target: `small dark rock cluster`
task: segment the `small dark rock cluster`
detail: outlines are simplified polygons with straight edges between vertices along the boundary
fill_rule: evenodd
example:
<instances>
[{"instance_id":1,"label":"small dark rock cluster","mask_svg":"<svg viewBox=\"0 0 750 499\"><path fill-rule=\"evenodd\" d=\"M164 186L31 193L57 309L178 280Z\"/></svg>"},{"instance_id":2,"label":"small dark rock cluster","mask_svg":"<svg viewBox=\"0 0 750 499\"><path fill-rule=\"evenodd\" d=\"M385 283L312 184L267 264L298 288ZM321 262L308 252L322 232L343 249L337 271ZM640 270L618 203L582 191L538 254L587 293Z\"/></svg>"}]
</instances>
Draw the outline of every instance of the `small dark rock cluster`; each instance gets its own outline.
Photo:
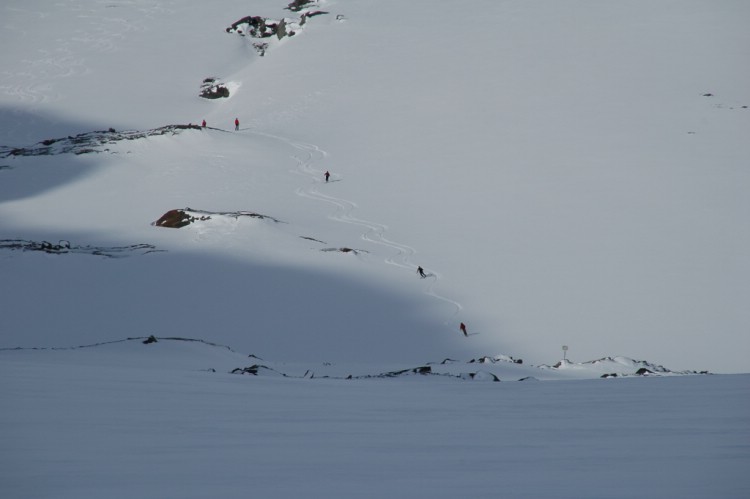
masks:
<instances>
[{"instance_id":1,"label":"small dark rock cluster","mask_svg":"<svg viewBox=\"0 0 750 499\"><path fill-rule=\"evenodd\" d=\"M307 8L318 3L314 0L295 0L289 4L285 9L294 12L298 12L305 8Z\"/></svg>"},{"instance_id":2,"label":"small dark rock cluster","mask_svg":"<svg viewBox=\"0 0 750 499\"><path fill-rule=\"evenodd\" d=\"M407 375L429 375L433 374L431 366L420 366L415 368L387 372L375 375L355 376L350 375L345 378L348 379L362 379L385 378L390 378L401 377Z\"/></svg>"},{"instance_id":3,"label":"small dark rock cluster","mask_svg":"<svg viewBox=\"0 0 750 499\"><path fill-rule=\"evenodd\" d=\"M201 86L200 96L209 99L228 98L230 94L229 89L221 83L215 78L205 78Z\"/></svg>"},{"instance_id":4,"label":"small dark rock cluster","mask_svg":"<svg viewBox=\"0 0 750 499\"><path fill-rule=\"evenodd\" d=\"M233 23L224 30L228 33L234 33L256 39L265 39L275 37L280 40L285 37L293 37L306 23L309 18L328 13L323 11L302 11L318 3L315 1L295 0L285 8L296 13L301 12L299 19L290 19L284 18L277 20L260 16L246 16ZM260 56L264 56L269 44L265 42L253 42L253 47Z\"/></svg>"},{"instance_id":5,"label":"small dark rock cluster","mask_svg":"<svg viewBox=\"0 0 750 499\"><path fill-rule=\"evenodd\" d=\"M480 372L460 374L461 379L470 380L498 382L502 381L495 374L483 371L478 371Z\"/></svg>"},{"instance_id":6,"label":"small dark rock cluster","mask_svg":"<svg viewBox=\"0 0 750 499\"><path fill-rule=\"evenodd\" d=\"M133 253L144 254L163 251L150 244L137 244L126 246L107 247L101 246L79 245L74 245L66 240L61 240L57 243L51 243L47 241L34 241L18 239L4 239L0 241L0 249L28 251L37 251L52 254L66 254L70 253L85 254L115 258L126 256Z\"/></svg>"},{"instance_id":7,"label":"small dark rock cluster","mask_svg":"<svg viewBox=\"0 0 750 499\"><path fill-rule=\"evenodd\" d=\"M349 253L358 254L361 252L367 252L364 250L359 250L347 247L342 247L340 248L327 248L321 249L321 251L328 252L334 252Z\"/></svg>"},{"instance_id":8,"label":"small dark rock cluster","mask_svg":"<svg viewBox=\"0 0 750 499\"><path fill-rule=\"evenodd\" d=\"M234 374L244 374L256 376L264 370L266 374L270 374L285 377L289 377L285 374L263 365L255 364L254 365L242 368L235 368L229 373Z\"/></svg>"},{"instance_id":9,"label":"small dark rock cluster","mask_svg":"<svg viewBox=\"0 0 750 499\"><path fill-rule=\"evenodd\" d=\"M230 26L226 28L226 33L236 33L245 36L249 36L255 38L265 38L273 36L277 33L279 21L258 16L246 16L235 22Z\"/></svg>"},{"instance_id":10,"label":"small dark rock cluster","mask_svg":"<svg viewBox=\"0 0 750 499\"><path fill-rule=\"evenodd\" d=\"M508 362L518 364L523 364L523 359L515 359L512 357L507 357L507 359L502 359L494 357L485 356L477 359L472 359L467 363L491 363L493 364L499 362Z\"/></svg>"}]
</instances>

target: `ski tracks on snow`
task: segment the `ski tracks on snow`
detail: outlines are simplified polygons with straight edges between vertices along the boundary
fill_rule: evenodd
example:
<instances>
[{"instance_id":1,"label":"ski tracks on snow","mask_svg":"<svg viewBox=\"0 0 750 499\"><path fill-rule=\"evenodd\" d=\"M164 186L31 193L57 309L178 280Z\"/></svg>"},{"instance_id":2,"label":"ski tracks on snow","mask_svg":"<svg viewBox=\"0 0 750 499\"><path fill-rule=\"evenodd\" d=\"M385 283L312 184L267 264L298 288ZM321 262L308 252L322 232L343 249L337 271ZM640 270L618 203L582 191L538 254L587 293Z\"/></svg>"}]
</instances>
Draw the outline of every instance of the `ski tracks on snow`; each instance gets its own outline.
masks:
<instances>
[{"instance_id":1,"label":"ski tracks on snow","mask_svg":"<svg viewBox=\"0 0 750 499\"><path fill-rule=\"evenodd\" d=\"M358 206L355 202L340 198L320 191L319 187L327 183L323 180L324 170L314 168L314 163L324 160L329 154L315 145L291 140L287 138L255 131L255 134L278 140L286 143L300 152L293 157L298 164L292 172L308 179L306 184L296 189L295 193L301 197L331 204L337 209L328 217L334 221L355 225L365 229L360 238L370 243L380 245L392 250L392 255L385 258L385 263L407 270L416 274L418 265L411 263L411 258L416 254L416 250L410 246L391 240L385 236L388 229L387 225L355 217L353 213ZM434 298L450 305L455 309L453 315L457 315L463 308L460 303L437 293L435 289L438 282L442 277L438 272L428 269L428 287L425 293ZM340 180L333 177L333 182Z\"/></svg>"}]
</instances>

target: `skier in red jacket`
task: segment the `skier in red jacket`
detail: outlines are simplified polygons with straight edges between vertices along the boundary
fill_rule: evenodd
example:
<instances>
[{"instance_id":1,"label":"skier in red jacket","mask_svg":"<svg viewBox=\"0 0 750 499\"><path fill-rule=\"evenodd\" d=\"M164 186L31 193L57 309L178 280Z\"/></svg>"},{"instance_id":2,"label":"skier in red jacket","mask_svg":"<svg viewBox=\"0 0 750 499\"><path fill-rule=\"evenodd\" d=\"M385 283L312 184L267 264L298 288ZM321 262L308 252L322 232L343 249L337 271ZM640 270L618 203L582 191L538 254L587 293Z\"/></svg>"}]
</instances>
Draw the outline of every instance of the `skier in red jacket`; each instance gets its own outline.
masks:
<instances>
[{"instance_id":1,"label":"skier in red jacket","mask_svg":"<svg viewBox=\"0 0 750 499\"><path fill-rule=\"evenodd\" d=\"M466 330L466 325L462 322L461 321L459 328L462 332L463 332L464 336L468 337L467 328Z\"/></svg>"},{"instance_id":2,"label":"skier in red jacket","mask_svg":"<svg viewBox=\"0 0 750 499\"><path fill-rule=\"evenodd\" d=\"M238 131L239 129L239 121L237 117L235 120L235 131Z\"/></svg>"}]
</instances>

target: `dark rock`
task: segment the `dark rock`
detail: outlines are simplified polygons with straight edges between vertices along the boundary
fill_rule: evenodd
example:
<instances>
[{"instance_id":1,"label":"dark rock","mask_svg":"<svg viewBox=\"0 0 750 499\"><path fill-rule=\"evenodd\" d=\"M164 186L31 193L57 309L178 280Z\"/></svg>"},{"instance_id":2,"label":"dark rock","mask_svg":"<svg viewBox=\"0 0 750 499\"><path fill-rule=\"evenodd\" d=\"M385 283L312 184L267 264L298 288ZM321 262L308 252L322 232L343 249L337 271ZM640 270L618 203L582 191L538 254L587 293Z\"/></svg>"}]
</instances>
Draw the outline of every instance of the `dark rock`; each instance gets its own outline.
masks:
<instances>
[{"instance_id":1,"label":"dark rock","mask_svg":"<svg viewBox=\"0 0 750 499\"><path fill-rule=\"evenodd\" d=\"M618 377L618 374L614 373L609 373L611 374L604 374L600 377L603 378Z\"/></svg>"},{"instance_id":2,"label":"dark rock","mask_svg":"<svg viewBox=\"0 0 750 499\"><path fill-rule=\"evenodd\" d=\"M284 8L293 12L298 12L303 9L311 5L316 4L315 0L295 0L289 4Z\"/></svg>"},{"instance_id":3,"label":"dark rock","mask_svg":"<svg viewBox=\"0 0 750 499\"><path fill-rule=\"evenodd\" d=\"M247 16L235 22L230 26L226 28L226 33L236 33L242 36L246 36L263 39L275 36L280 40L285 37L292 37L296 35L295 29L301 29L306 23L308 18L328 13L323 11L313 11L311 12L302 12L300 19L282 19L278 21L271 19L258 16ZM299 2L295 1L287 7L290 11L297 12L310 5L316 2ZM268 43L253 43L253 46L260 56L264 56L268 48Z\"/></svg>"},{"instance_id":4,"label":"dark rock","mask_svg":"<svg viewBox=\"0 0 750 499\"><path fill-rule=\"evenodd\" d=\"M110 150L102 147L107 144L113 144L125 140L135 140L158 135L176 134L185 129L200 129L200 126L186 125L168 125L154 129L142 131L134 131L116 132L114 128L89 132L57 139L47 139L32 146L19 148L0 147L0 158L12 156L34 156L72 153L77 155L98 152L105 152Z\"/></svg>"},{"instance_id":5,"label":"dark rock","mask_svg":"<svg viewBox=\"0 0 750 499\"><path fill-rule=\"evenodd\" d=\"M422 366L414 368L388 372L377 375L358 376L357 379L384 378L390 378L413 374L428 375L432 374L432 370L430 366Z\"/></svg>"},{"instance_id":6,"label":"dark rock","mask_svg":"<svg viewBox=\"0 0 750 499\"><path fill-rule=\"evenodd\" d=\"M499 382L501 381L495 374L483 371L480 371L475 373L468 373L469 378L472 380L486 381Z\"/></svg>"},{"instance_id":7,"label":"dark rock","mask_svg":"<svg viewBox=\"0 0 750 499\"><path fill-rule=\"evenodd\" d=\"M638 375L654 374L652 373L654 372L644 367L642 367L637 370L635 374Z\"/></svg>"},{"instance_id":8,"label":"dark rock","mask_svg":"<svg viewBox=\"0 0 750 499\"><path fill-rule=\"evenodd\" d=\"M231 371L232 374L244 374L257 375L259 370L262 366L255 364L253 365L248 367L242 368L236 368Z\"/></svg>"},{"instance_id":9,"label":"dark rock","mask_svg":"<svg viewBox=\"0 0 750 499\"><path fill-rule=\"evenodd\" d=\"M201 97L209 99L228 98L230 94L229 90L227 87L220 85L215 85L207 88L203 88L200 93Z\"/></svg>"},{"instance_id":10,"label":"dark rock","mask_svg":"<svg viewBox=\"0 0 750 499\"><path fill-rule=\"evenodd\" d=\"M154 335L150 335L147 339L142 342L143 344L147 344L156 343L157 341L156 337Z\"/></svg>"},{"instance_id":11,"label":"dark rock","mask_svg":"<svg viewBox=\"0 0 750 499\"><path fill-rule=\"evenodd\" d=\"M336 252L347 253L360 254L358 253L365 251L363 250L359 250L347 247L342 247L340 248L327 248L321 249L321 251L328 252Z\"/></svg>"},{"instance_id":12,"label":"dark rock","mask_svg":"<svg viewBox=\"0 0 750 499\"><path fill-rule=\"evenodd\" d=\"M274 376L287 377L287 375L285 374L263 365L254 364L254 365L248 367L242 368L235 368L229 373L234 374L247 374L255 376L261 374Z\"/></svg>"},{"instance_id":13,"label":"dark rock","mask_svg":"<svg viewBox=\"0 0 750 499\"><path fill-rule=\"evenodd\" d=\"M230 27L226 28L226 32L236 32L242 35L242 30L239 26L245 24L248 26L245 34L254 38L265 38L270 37L276 34L278 26L278 22L271 19L264 18L259 16L247 16L232 24Z\"/></svg>"},{"instance_id":14,"label":"dark rock","mask_svg":"<svg viewBox=\"0 0 750 499\"><path fill-rule=\"evenodd\" d=\"M12 239L4 239L0 241L0 249L31 251L40 251L51 254L60 254L75 253L109 257L113 258L125 256L126 253L140 252L142 254L161 251L164 250L157 250L155 246L148 244L138 244L127 246L109 247L81 245L72 245L68 240L60 240L56 245L47 241L35 241Z\"/></svg>"},{"instance_id":15,"label":"dark rock","mask_svg":"<svg viewBox=\"0 0 750 499\"><path fill-rule=\"evenodd\" d=\"M176 209L167 212L152 224L159 227L174 228L180 228L188 225L197 220L208 220L211 218L207 216L199 217L194 217L182 210Z\"/></svg>"},{"instance_id":16,"label":"dark rock","mask_svg":"<svg viewBox=\"0 0 750 499\"><path fill-rule=\"evenodd\" d=\"M211 99L225 98L229 97L229 89L226 87L214 77L204 78L201 87L200 96L204 98Z\"/></svg>"},{"instance_id":17,"label":"dark rock","mask_svg":"<svg viewBox=\"0 0 750 499\"><path fill-rule=\"evenodd\" d=\"M247 217L265 220L270 220L277 223L282 223L281 221L272 217L249 211L221 212L215 212L203 210L197 210L187 207L184 209L177 209L171 210L166 213L159 219L151 224L155 226L171 228L180 228L192 223L199 221L206 221L211 220L213 216L222 216L231 217L236 219L240 217ZM195 126L200 129L197 125Z\"/></svg>"}]
</instances>

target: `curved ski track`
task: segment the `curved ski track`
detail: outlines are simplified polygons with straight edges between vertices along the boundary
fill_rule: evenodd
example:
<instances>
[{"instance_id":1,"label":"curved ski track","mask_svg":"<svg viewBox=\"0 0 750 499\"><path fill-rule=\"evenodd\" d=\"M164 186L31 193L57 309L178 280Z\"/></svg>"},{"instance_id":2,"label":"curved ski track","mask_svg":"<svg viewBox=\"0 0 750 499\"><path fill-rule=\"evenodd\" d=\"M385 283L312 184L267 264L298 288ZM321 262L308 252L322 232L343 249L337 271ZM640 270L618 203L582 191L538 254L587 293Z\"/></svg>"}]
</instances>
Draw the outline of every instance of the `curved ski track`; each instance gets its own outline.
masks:
<instances>
[{"instance_id":1,"label":"curved ski track","mask_svg":"<svg viewBox=\"0 0 750 499\"><path fill-rule=\"evenodd\" d=\"M328 218L339 222L356 225L365 228L360 238L370 243L381 245L393 250L394 254L384 260L386 264L409 270L416 274L417 266L409 260L416 254L416 250L410 246L390 240L385 236L388 226L380 223L357 218L351 214L358 207L355 202L336 197L320 192L318 186L325 183L322 179L324 171L313 167L314 162L327 158L328 153L315 145L296 141L284 137L263 133L257 131L253 133L285 142L301 153L292 156L297 163L297 167L291 172L307 178L309 182L296 189L295 193L302 197L335 205L336 209ZM455 308L454 317L464 308L460 303L437 293L435 288L442 275L432 270L427 270L430 283L424 294L451 305ZM448 324L449 319L443 323Z\"/></svg>"}]
</instances>

